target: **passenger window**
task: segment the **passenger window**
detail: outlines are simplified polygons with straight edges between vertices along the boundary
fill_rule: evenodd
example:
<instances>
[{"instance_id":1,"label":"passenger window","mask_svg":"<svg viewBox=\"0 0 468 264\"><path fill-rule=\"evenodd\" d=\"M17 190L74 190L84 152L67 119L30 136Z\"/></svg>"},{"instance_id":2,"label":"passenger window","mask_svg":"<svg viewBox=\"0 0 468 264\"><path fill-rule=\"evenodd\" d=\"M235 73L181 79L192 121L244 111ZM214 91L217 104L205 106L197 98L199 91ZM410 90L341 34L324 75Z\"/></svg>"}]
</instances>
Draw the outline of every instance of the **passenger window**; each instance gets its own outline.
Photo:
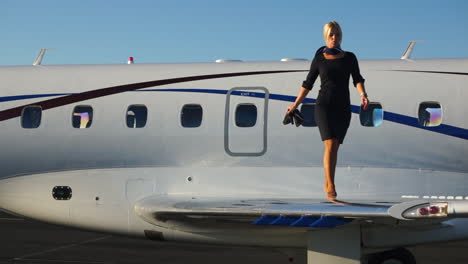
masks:
<instances>
[{"instance_id":1,"label":"passenger window","mask_svg":"<svg viewBox=\"0 0 468 264\"><path fill-rule=\"evenodd\" d=\"M315 103L305 103L307 104L302 104L301 109L301 113L304 118L304 122L303 122L302 126L307 127L316 127L317 125L315 121Z\"/></svg>"},{"instance_id":2,"label":"passenger window","mask_svg":"<svg viewBox=\"0 0 468 264\"><path fill-rule=\"evenodd\" d=\"M371 102L373 103L369 103L368 109L364 110L361 105L360 112L360 122L362 126L371 127L375 127L380 126L383 122L383 110L381 104L377 102Z\"/></svg>"},{"instance_id":3,"label":"passenger window","mask_svg":"<svg viewBox=\"0 0 468 264\"><path fill-rule=\"evenodd\" d=\"M183 106L181 113L181 124L183 127L192 128L201 126L203 114L203 110L201 106L197 104L187 104Z\"/></svg>"},{"instance_id":4,"label":"passenger window","mask_svg":"<svg viewBox=\"0 0 468 264\"><path fill-rule=\"evenodd\" d=\"M141 128L145 127L147 120L147 107L143 105L130 105L127 110L126 117L126 121L127 127L132 128Z\"/></svg>"},{"instance_id":5,"label":"passenger window","mask_svg":"<svg viewBox=\"0 0 468 264\"><path fill-rule=\"evenodd\" d=\"M39 106L28 106L24 108L23 107L21 118L21 125L23 128L27 128L29 129L34 128L38 128L39 127L41 122L42 108Z\"/></svg>"},{"instance_id":6,"label":"passenger window","mask_svg":"<svg viewBox=\"0 0 468 264\"><path fill-rule=\"evenodd\" d=\"M440 104L436 102L424 102L419 105L418 116L418 120L420 125L424 127L432 127L439 126L442 122L442 109Z\"/></svg>"},{"instance_id":7,"label":"passenger window","mask_svg":"<svg viewBox=\"0 0 468 264\"><path fill-rule=\"evenodd\" d=\"M257 109L255 105L253 104L239 104L236 109L235 119L236 123L236 126L241 127L251 127L255 126L257 119Z\"/></svg>"},{"instance_id":8,"label":"passenger window","mask_svg":"<svg viewBox=\"0 0 468 264\"><path fill-rule=\"evenodd\" d=\"M72 120L72 124L74 128L88 128L91 126L93 118L93 110L91 106L87 106L81 105L75 107L73 113Z\"/></svg>"}]
</instances>

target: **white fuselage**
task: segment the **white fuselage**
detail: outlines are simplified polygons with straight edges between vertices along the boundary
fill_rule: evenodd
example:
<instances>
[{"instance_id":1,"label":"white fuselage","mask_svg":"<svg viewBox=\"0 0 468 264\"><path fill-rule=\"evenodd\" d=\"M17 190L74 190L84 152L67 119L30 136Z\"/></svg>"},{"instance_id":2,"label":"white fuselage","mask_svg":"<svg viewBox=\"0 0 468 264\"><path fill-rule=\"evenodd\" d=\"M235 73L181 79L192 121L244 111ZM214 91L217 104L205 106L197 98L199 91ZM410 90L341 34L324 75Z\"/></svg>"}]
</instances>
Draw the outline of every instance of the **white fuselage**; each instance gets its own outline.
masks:
<instances>
[{"instance_id":1,"label":"white fuselage","mask_svg":"<svg viewBox=\"0 0 468 264\"><path fill-rule=\"evenodd\" d=\"M157 229L139 218L133 211L133 203L146 196L171 193L192 196L255 198L323 197L322 141L317 127L298 127L281 124L287 107L295 98L311 62L298 62L169 64L0 67L0 112L24 105L34 105L46 100L114 86L185 77L240 72L277 71L296 71L179 82L92 98L43 110L40 127L32 129L22 129L19 115L0 122L0 182L0 208L41 220L83 228L124 234L143 235L144 231ZM360 61L361 72L371 101L381 103L385 116L396 116L396 120L384 120L380 127L361 127L358 114L353 113L350 127L344 143L340 148L336 176L337 191L342 198L395 201L414 198L468 199L468 105L464 102L468 95L468 59L410 60ZM442 124L448 126L446 130L432 131L414 125L420 102L437 101L443 108ZM282 228L278 228L278 233L272 234L267 230L260 230L258 238L250 238L248 244L280 245L301 245L305 233ZM237 104L256 104L258 111L256 126L250 128L236 128L233 118ZM181 110L185 104L199 104L204 111L201 126L187 129L181 125ZM125 119L129 105L145 105L149 111L145 128L128 128ZM72 127L72 111L77 104L93 107L92 126L83 130ZM51 191L54 186L71 186L74 195L70 201L57 201L52 198ZM191 232L190 239L217 243L213 232ZM350 83L352 105L359 106L359 96ZM320 83L318 79L307 98L316 98ZM182 238L176 231L162 230L166 237ZM226 235L231 243L248 243L234 235ZM243 232L255 232L246 227ZM35 98L14 97L28 95ZM231 94L227 91L241 91Z\"/></svg>"}]
</instances>

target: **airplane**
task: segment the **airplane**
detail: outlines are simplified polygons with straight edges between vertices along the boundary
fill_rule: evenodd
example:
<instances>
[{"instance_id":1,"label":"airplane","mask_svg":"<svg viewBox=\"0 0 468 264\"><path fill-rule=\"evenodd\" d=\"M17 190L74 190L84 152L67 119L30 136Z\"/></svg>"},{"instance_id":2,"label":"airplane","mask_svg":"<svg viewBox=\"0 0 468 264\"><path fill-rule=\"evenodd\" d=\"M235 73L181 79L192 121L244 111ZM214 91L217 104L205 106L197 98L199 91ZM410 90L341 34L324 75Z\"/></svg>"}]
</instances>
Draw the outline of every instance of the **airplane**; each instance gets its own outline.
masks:
<instances>
[{"instance_id":1,"label":"airplane","mask_svg":"<svg viewBox=\"0 0 468 264\"><path fill-rule=\"evenodd\" d=\"M308 72L310 61L302 59L284 59L274 62L246 62L222 59L212 63L184 63L113 65L41 65L42 56L32 66L0 66L0 209L13 214L64 226L154 240L283 248L301 248L307 251L307 263L415 263L415 257L404 247L429 243L468 239L468 106L465 101L468 96L468 59L410 59L408 54L397 60L360 60L360 66L372 104L365 111L359 104L359 96L351 84L352 121L340 153L336 173L338 201L324 199L322 159L323 147L313 116L319 81L299 108L305 119L302 125L282 125L286 109L295 99L301 84Z\"/></svg>"}]
</instances>

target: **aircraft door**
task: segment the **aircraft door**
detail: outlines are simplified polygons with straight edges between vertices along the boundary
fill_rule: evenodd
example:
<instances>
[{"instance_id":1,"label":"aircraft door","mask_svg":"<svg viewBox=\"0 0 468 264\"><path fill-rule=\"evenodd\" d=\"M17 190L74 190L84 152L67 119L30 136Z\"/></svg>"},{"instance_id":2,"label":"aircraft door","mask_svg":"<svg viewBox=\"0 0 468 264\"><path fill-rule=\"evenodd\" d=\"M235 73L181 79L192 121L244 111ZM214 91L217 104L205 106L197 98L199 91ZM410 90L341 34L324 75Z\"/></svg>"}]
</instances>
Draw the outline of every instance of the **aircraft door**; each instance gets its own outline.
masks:
<instances>
[{"instance_id":1,"label":"aircraft door","mask_svg":"<svg viewBox=\"0 0 468 264\"><path fill-rule=\"evenodd\" d=\"M225 137L224 143L226 153L232 156L261 156L267 151L267 118L269 93L267 89L263 87L237 87L229 90L227 94L225 114Z\"/></svg>"}]
</instances>

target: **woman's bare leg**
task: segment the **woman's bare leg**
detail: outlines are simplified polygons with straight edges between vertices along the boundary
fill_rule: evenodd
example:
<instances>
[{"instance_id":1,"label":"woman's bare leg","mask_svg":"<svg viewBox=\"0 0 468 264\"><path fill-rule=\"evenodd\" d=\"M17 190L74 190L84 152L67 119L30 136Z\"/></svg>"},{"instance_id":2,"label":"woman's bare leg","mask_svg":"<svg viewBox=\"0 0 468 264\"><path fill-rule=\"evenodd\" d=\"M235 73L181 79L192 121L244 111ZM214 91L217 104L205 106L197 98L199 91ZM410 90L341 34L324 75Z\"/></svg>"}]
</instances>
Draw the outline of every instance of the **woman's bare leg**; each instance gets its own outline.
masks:
<instances>
[{"instance_id":1,"label":"woman's bare leg","mask_svg":"<svg viewBox=\"0 0 468 264\"><path fill-rule=\"evenodd\" d=\"M334 182L335 174L335 170L337 162L337 155L339 147L339 143L338 139L328 139L324 141L325 148L324 149L323 164L325 175L325 186L326 192L332 196L336 195L336 191Z\"/></svg>"}]
</instances>

